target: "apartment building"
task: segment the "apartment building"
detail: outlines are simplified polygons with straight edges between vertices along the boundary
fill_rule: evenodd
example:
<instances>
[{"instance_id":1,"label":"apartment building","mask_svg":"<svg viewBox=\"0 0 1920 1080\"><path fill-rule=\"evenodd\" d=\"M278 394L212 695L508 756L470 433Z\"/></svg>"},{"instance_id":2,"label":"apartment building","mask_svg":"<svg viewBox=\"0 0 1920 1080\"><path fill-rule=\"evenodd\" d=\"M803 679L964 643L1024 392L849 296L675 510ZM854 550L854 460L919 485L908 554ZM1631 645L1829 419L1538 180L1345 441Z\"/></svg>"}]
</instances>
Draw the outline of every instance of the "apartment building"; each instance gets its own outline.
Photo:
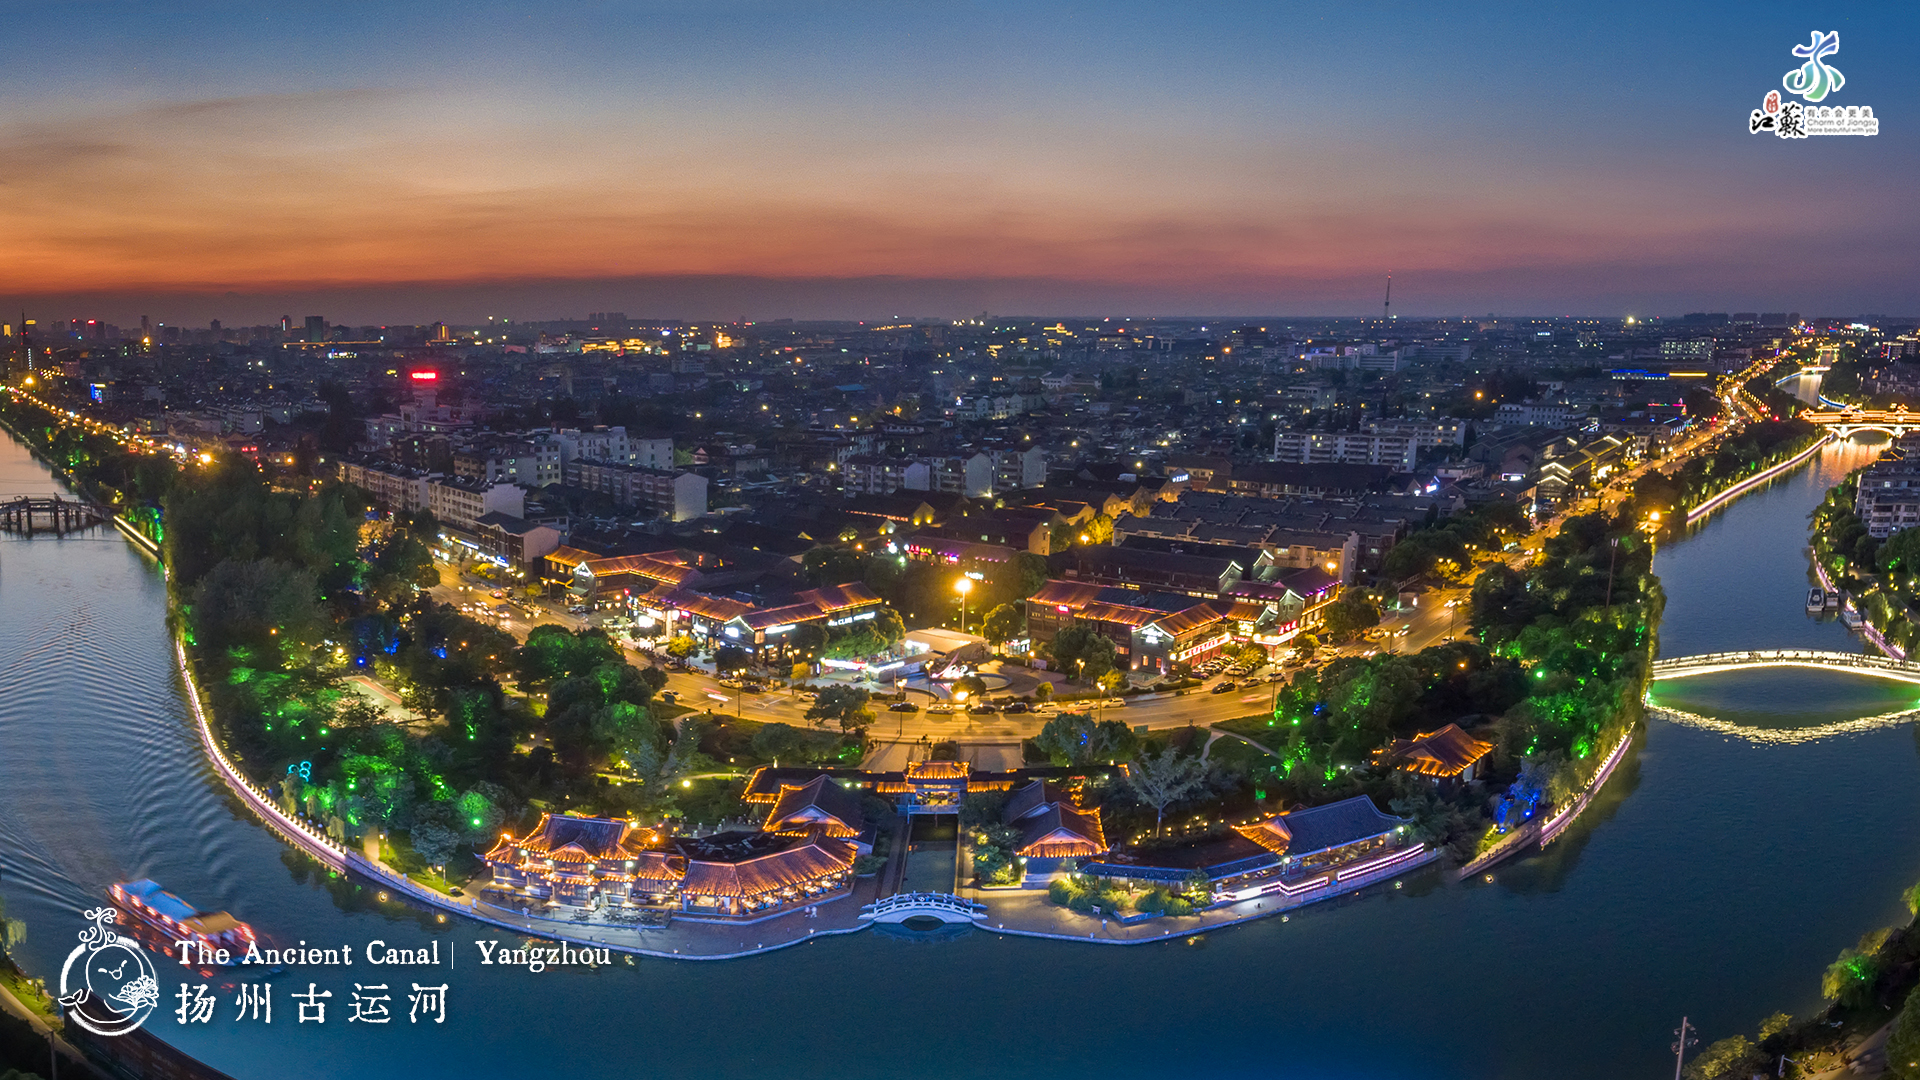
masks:
<instances>
[{"instance_id":1,"label":"apartment building","mask_svg":"<svg viewBox=\"0 0 1920 1080\"><path fill-rule=\"evenodd\" d=\"M677 521L703 517L707 512L708 480L697 473L653 468L617 462L577 460L566 466L566 482L574 486L610 496L617 506L638 508Z\"/></svg>"},{"instance_id":2,"label":"apartment building","mask_svg":"<svg viewBox=\"0 0 1920 1080\"><path fill-rule=\"evenodd\" d=\"M432 476L426 482L428 507L440 523L468 532L473 532L479 519L489 514L501 514L517 518L525 512L525 491L512 482Z\"/></svg>"}]
</instances>

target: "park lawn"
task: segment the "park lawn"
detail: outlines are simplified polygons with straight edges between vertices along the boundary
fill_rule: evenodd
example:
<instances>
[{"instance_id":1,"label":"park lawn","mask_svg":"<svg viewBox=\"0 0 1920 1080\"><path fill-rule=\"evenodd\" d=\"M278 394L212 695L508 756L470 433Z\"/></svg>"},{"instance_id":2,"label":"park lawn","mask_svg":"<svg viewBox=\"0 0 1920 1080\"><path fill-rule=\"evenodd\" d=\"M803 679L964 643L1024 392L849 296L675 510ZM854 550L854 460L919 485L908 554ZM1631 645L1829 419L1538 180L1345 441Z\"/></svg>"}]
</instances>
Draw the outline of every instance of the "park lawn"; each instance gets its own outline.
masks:
<instances>
[{"instance_id":1,"label":"park lawn","mask_svg":"<svg viewBox=\"0 0 1920 1080\"><path fill-rule=\"evenodd\" d=\"M41 991L39 985L30 979L7 959L0 957L0 982L24 1005L38 1016L41 1020L57 1030L61 1029L61 1023L55 1011L52 998Z\"/></svg>"},{"instance_id":2,"label":"park lawn","mask_svg":"<svg viewBox=\"0 0 1920 1080\"><path fill-rule=\"evenodd\" d=\"M1228 732L1249 738L1276 752L1282 749L1288 734L1275 719L1272 714L1264 712L1215 723L1211 725L1215 730Z\"/></svg>"},{"instance_id":3,"label":"park lawn","mask_svg":"<svg viewBox=\"0 0 1920 1080\"><path fill-rule=\"evenodd\" d=\"M1224 736L1214 740L1208 753L1209 760L1227 764L1238 764L1251 768L1255 766L1275 766L1280 760L1277 754L1269 754L1236 738Z\"/></svg>"}]
</instances>

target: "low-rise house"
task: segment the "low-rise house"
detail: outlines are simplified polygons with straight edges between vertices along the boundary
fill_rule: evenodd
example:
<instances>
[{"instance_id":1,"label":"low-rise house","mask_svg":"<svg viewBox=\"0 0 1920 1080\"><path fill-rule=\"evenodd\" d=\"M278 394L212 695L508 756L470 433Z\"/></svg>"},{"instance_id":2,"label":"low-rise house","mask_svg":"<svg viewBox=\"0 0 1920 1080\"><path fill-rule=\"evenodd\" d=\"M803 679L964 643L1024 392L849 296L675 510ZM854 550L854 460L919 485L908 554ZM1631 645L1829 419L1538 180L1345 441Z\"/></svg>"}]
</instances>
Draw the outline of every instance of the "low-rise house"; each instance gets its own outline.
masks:
<instances>
[{"instance_id":1,"label":"low-rise house","mask_svg":"<svg viewBox=\"0 0 1920 1080\"><path fill-rule=\"evenodd\" d=\"M491 511L475 520L474 530L482 555L505 566L528 571L538 571L545 557L558 549L563 538L561 530L552 525L530 522L517 516Z\"/></svg>"}]
</instances>

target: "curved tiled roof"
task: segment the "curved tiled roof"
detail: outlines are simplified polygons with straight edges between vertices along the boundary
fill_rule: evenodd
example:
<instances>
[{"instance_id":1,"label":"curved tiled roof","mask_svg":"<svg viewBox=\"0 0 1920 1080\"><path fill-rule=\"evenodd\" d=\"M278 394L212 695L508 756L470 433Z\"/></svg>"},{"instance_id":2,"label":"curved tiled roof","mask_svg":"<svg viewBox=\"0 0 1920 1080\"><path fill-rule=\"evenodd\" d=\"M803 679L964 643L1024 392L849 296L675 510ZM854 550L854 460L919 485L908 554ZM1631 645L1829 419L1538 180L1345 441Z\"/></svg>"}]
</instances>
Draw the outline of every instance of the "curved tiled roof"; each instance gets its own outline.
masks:
<instances>
[{"instance_id":1,"label":"curved tiled roof","mask_svg":"<svg viewBox=\"0 0 1920 1080\"><path fill-rule=\"evenodd\" d=\"M1396 740L1386 749L1376 755L1377 763L1390 765L1396 769L1434 777L1457 777L1493 749L1493 744L1473 738L1455 724L1449 724L1435 731L1422 733L1409 740Z\"/></svg>"},{"instance_id":2,"label":"curved tiled roof","mask_svg":"<svg viewBox=\"0 0 1920 1080\"><path fill-rule=\"evenodd\" d=\"M827 776L821 775L802 785L783 785L778 798L762 827L764 831L772 833L803 833L819 828L827 836L842 837L858 836L864 826L864 818L857 797Z\"/></svg>"},{"instance_id":3,"label":"curved tiled roof","mask_svg":"<svg viewBox=\"0 0 1920 1080\"><path fill-rule=\"evenodd\" d=\"M1056 801L1043 811L1020 822L1021 835L1016 854L1023 857L1091 857L1105 853L1108 848L1097 813L1083 813Z\"/></svg>"},{"instance_id":4,"label":"curved tiled roof","mask_svg":"<svg viewBox=\"0 0 1920 1080\"><path fill-rule=\"evenodd\" d=\"M1302 857L1386 834L1406 823L1403 819L1381 813L1367 796L1362 795L1322 806L1289 812L1256 824L1235 827L1236 832L1274 853Z\"/></svg>"},{"instance_id":5,"label":"curved tiled roof","mask_svg":"<svg viewBox=\"0 0 1920 1080\"><path fill-rule=\"evenodd\" d=\"M853 846L843 841L824 837L811 837L777 852L733 863L698 860L689 860L681 888L686 895L731 898L760 896L783 889L802 887L846 870L853 864L855 852Z\"/></svg>"},{"instance_id":6,"label":"curved tiled roof","mask_svg":"<svg viewBox=\"0 0 1920 1080\"><path fill-rule=\"evenodd\" d=\"M950 780L967 778L972 770L966 762L925 760L907 764L905 776L910 780Z\"/></svg>"}]
</instances>

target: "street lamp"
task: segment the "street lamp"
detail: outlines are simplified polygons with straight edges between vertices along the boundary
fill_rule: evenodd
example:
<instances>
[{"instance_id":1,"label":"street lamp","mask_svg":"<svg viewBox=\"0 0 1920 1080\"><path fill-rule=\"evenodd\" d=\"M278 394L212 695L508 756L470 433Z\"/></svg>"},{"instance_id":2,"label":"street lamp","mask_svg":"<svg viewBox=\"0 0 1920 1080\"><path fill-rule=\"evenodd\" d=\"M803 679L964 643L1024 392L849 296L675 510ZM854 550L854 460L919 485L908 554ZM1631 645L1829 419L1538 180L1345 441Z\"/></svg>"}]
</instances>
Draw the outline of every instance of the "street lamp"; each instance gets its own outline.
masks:
<instances>
[{"instance_id":1,"label":"street lamp","mask_svg":"<svg viewBox=\"0 0 1920 1080\"><path fill-rule=\"evenodd\" d=\"M974 583L971 578L963 575L955 584L955 588L961 597L962 604L961 623L960 630L964 635L966 620L968 599Z\"/></svg>"}]
</instances>

